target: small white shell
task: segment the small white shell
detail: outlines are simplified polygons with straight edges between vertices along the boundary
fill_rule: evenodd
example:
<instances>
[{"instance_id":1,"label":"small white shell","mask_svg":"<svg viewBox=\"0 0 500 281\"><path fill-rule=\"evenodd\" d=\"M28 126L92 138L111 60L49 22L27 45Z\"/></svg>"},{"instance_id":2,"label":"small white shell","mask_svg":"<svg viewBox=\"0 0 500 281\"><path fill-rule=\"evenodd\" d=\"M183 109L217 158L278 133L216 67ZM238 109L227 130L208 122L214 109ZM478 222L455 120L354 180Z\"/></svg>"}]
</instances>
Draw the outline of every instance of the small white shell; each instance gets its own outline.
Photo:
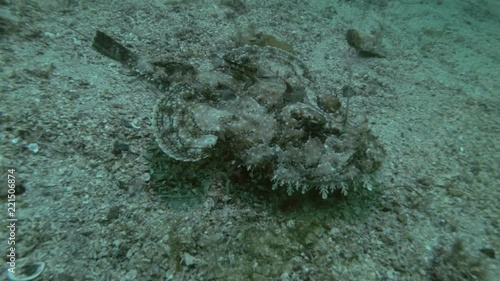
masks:
<instances>
[{"instance_id":1,"label":"small white shell","mask_svg":"<svg viewBox=\"0 0 500 281\"><path fill-rule=\"evenodd\" d=\"M33 280L41 275L45 268L45 263L41 262L27 262L29 263L21 264L21 266L17 266L15 270L16 274L8 270L7 276L9 281L29 281Z\"/></svg>"}]
</instances>

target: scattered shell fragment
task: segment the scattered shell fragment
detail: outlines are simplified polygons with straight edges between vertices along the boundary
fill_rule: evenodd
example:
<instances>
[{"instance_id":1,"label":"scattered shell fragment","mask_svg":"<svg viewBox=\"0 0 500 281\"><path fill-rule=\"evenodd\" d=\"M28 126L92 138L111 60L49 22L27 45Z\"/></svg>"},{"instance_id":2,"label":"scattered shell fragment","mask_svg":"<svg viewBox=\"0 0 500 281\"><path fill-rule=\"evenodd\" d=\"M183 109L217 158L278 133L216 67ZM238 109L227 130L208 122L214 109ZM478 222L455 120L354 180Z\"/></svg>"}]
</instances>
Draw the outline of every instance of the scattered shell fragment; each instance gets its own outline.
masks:
<instances>
[{"instance_id":1,"label":"scattered shell fragment","mask_svg":"<svg viewBox=\"0 0 500 281\"><path fill-rule=\"evenodd\" d=\"M20 262L17 263L21 265L20 266L16 266L15 271L15 273L8 271L7 276L9 281L29 281L33 280L41 275L45 268L45 263L41 262L29 262L22 264L24 263Z\"/></svg>"}]
</instances>

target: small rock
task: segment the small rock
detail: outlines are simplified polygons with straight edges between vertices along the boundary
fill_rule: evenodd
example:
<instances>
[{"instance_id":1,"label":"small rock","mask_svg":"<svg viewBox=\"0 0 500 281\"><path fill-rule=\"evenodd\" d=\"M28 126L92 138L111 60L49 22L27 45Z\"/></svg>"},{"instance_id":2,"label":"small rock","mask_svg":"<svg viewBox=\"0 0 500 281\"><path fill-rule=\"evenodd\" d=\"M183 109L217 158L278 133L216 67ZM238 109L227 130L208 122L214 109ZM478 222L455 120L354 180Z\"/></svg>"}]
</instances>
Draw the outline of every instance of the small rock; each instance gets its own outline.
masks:
<instances>
[{"instance_id":1,"label":"small rock","mask_svg":"<svg viewBox=\"0 0 500 281\"><path fill-rule=\"evenodd\" d=\"M332 113L336 112L340 109L341 105L340 101L339 100L336 96L329 94L331 95L324 95L319 97L317 101L320 108L324 110L326 112Z\"/></svg>"},{"instance_id":2,"label":"small rock","mask_svg":"<svg viewBox=\"0 0 500 281\"><path fill-rule=\"evenodd\" d=\"M402 223L406 223L407 219L408 218L406 214L402 213L398 215L397 220Z\"/></svg>"},{"instance_id":3,"label":"small rock","mask_svg":"<svg viewBox=\"0 0 500 281\"><path fill-rule=\"evenodd\" d=\"M138 274L137 270L134 269L127 272L127 274L121 277L120 281L130 281L137 280L137 276Z\"/></svg>"},{"instance_id":4,"label":"small rock","mask_svg":"<svg viewBox=\"0 0 500 281\"><path fill-rule=\"evenodd\" d=\"M110 208L106 217L107 222L108 221L111 221L117 219L119 217L121 208L120 206L114 206Z\"/></svg>"},{"instance_id":5,"label":"small rock","mask_svg":"<svg viewBox=\"0 0 500 281\"><path fill-rule=\"evenodd\" d=\"M200 260L197 258L193 256L188 253L184 253L183 256L182 260L185 265L188 266L194 266L200 263Z\"/></svg>"},{"instance_id":6,"label":"small rock","mask_svg":"<svg viewBox=\"0 0 500 281\"><path fill-rule=\"evenodd\" d=\"M27 145L27 148L34 153L38 153L39 151L39 145L36 143L31 143Z\"/></svg>"},{"instance_id":7,"label":"small rock","mask_svg":"<svg viewBox=\"0 0 500 281\"><path fill-rule=\"evenodd\" d=\"M481 252L487 256L492 259L495 259L495 249L491 248L483 248L479 250L481 251L479 252Z\"/></svg>"},{"instance_id":8,"label":"small rock","mask_svg":"<svg viewBox=\"0 0 500 281\"><path fill-rule=\"evenodd\" d=\"M140 177L144 182L148 182L151 178L151 175L150 174L146 172L147 173L142 174Z\"/></svg>"},{"instance_id":9,"label":"small rock","mask_svg":"<svg viewBox=\"0 0 500 281\"><path fill-rule=\"evenodd\" d=\"M417 183L421 184L422 185L427 187L428 186L434 185L434 180L432 178L428 177L417 178Z\"/></svg>"},{"instance_id":10,"label":"small rock","mask_svg":"<svg viewBox=\"0 0 500 281\"><path fill-rule=\"evenodd\" d=\"M115 141L113 145L113 149L112 153L116 156L121 154L130 150L130 146L128 144L117 141Z\"/></svg>"},{"instance_id":11,"label":"small rock","mask_svg":"<svg viewBox=\"0 0 500 281\"><path fill-rule=\"evenodd\" d=\"M272 279L261 274L257 273L253 273L252 276L252 280L257 281L268 281L272 280Z\"/></svg>"}]
</instances>

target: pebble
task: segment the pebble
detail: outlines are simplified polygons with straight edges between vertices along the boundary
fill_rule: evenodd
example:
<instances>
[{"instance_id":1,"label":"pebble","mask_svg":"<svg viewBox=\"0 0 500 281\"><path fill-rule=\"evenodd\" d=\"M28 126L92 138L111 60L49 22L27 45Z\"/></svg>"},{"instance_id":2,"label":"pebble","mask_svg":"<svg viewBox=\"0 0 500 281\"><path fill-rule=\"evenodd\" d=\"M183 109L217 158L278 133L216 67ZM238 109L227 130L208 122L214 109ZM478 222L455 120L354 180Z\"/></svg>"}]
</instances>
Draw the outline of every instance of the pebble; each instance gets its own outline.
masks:
<instances>
[{"instance_id":1,"label":"pebble","mask_svg":"<svg viewBox=\"0 0 500 281\"><path fill-rule=\"evenodd\" d=\"M31 143L27 145L27 148L34 153L38 153L39 151L39 145L36 143Z\"/></svg>"}]
</instances>

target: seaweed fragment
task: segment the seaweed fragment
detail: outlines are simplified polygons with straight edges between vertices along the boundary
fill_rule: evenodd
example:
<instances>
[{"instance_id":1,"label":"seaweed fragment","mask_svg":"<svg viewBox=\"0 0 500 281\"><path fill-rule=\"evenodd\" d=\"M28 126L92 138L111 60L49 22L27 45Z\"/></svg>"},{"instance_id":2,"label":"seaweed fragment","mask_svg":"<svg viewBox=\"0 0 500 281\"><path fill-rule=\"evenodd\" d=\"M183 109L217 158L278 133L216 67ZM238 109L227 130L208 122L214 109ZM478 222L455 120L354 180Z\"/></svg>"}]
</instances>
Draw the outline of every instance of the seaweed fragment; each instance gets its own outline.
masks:
<instances>
[{"instance_id":1,"label":"seaweed fragment","mask_svg":"<svg viewBox=\"0 0 500 281\"><path fill-rule=\"evenodd\" d=\"M100 53L105 56L119 62L129 66L134 66L137 60L137 56L121 44L108 35L101 31L97 30L95 35L93 39L92 47Z\"/></svg>"}]
</instances>

